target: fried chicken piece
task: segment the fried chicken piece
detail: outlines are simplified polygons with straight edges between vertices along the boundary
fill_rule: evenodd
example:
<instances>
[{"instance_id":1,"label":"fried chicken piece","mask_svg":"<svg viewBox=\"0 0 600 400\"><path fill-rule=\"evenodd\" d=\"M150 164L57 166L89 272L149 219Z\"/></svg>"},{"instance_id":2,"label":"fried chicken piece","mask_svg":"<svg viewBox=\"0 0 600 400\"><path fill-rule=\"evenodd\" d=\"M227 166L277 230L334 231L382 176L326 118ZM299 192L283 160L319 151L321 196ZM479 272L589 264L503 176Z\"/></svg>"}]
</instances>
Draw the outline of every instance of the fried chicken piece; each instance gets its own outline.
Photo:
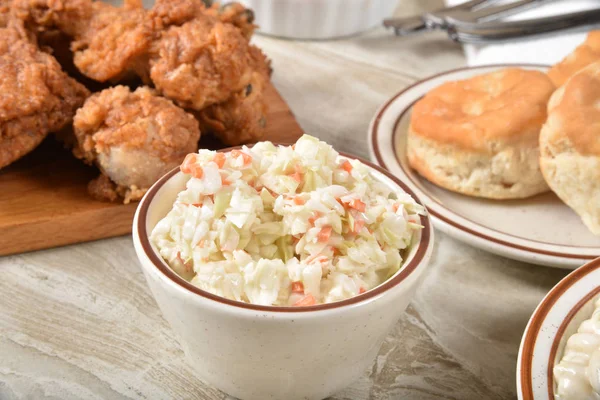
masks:
<instances>
[{"instance_id":1,"label":"fried chicken piece","mask_svg":"<svg viewBox=\"0 0 600 400\"><path fill-rule=\"evenodd\" d=\"M75 39L71 46L74 53L74 63L83 74L95 80L102 82L113 80L119 81L136 69L138 63L145 64L147 52L152 41L152 28L146 16L146 12L142 7L141 2L133 1L126 1L123 7L115 7L99 1L93 3L92 17L87 27L74 35Z\"/></svg>"},{"instance_id":2,"label":"fried chicken piece","mask_svg":"<svg viewBox=\"0 0 600 400\"><path fill-rule=\"evenodd\" d=\"M71 48L74 53L74 63L80 71L88 77L101 82L120 79L136 68L137 63L146 63L145 57L152 39L153 30L140 1L136 0L125 0L123 7L116 7L100 1L94 2L90 0L13 0L13 14L24 21L26 27L38 35L42 32L57 29L72 39Z\"/></svg>"},{"instance_id":3,"label":"fried chicken piece","mask_svg":"<svg viewBox=\"0 0 600 400\"><path fill-rule=\"evenodd\" d=\"M57 29L71 37L85 30L91 20L93 8L91 0L11 0L12 15L24 22L25 28L37 36L40 32Z\"/></svg>"},{"instance_id":4,"label":"fried chicken piece","mask_svg":"<svg viewBox=\"0 0 600 400\"><path fill-rule=\"evenodd\" d=\"M251 49L253 73L250 84L241 91L236 93L225 102L210 106L194 114L199 119L202 132L210 132L225 144L232 146L258 141L264 136L266 129L266 118L268 107L264 94L265 88L269 81L271 72L270 63L260 49L252 45Z\"/></svg>"},{"instance_id":5,"label":"fried chicken piece","mask_svg":"<svg viewBox=\"0 0 600 400\"><path fill-rule=\"evenodd\" d=\"M194 117L175 105L169 100L158 96L149 88L143 86L132 92L126 86L117 86L92 95L77 112L73 123L77 144L74 154L88 163L94 163L115 185L108 184L105 177L89 185L90 193L106 200L113 200L122 196L125 203L139 199L154 182L167 172L181 163L187 154L196 151L200 134L198 123Z\"/></svg>"},{"instance_id":6,"label":"fried chicken piece","mask_svg":"<svg viewBox=\"0 0 600 400\"><path fill-rule=\"evenodd\" d=\"M71 122L76 109L82 104L89 93L83 86L65 74L56 60L51 56L41 51L17 30L10 28L0 28L0 169L31 151L51 132L60 130Z\"/></svg>"},{"instance_id":7,"label":"fried chicken piece","mask_svg":"<svg viewBox=\"0 0 600 400\"><path fill-rule=\"evenodd\" d=\"M159 1L150 13L153 19L164 21L166 15L178 15L167 20L171 23L185 21L182 25L172 25L162 31L151 47L149 57L149 77L159 92L183 107L198 110L213 104L225 101L234 93L242 90L249 84L252 77L251 58L248 42L239 29L231 24L221 22L215 17L205 12L198 14L192 6L184 7L191 0ZM187 19L183 17L182 9L192 10L193 18ZM176 10L169 14L168 9Z\"/></svg>"},{"instance_id":8,"label":"fried chicken piece","mask_svg":"<svg viewBox=\"0 0 600 400\"><path fill-rule=\"evenodd\" d=\"M253 34L257 26L254 24L255 16L253 11L236 2L232 2L221 5L217 3L213 4L210 8L207 9L207 13L216 17L222 22L231 24L239 28L246 38L249 40Z\"/></svg>"},{"instance_id":9,"label":"fried chicken piece","mask_svg":"<svg viewBox=\"0 0 600 400\"><path fill-rule=\"evenodd\" d=\"M4 28L8 26L9 20L11 16L10 13L10 6L11 0L0 0L0 28Z\"/></svg>"},{"instance_id":10,"label":"fried chicken piece","mask_svg":"<svg viewBox=\"0 0 600 400\"><path fill-rule=\"evenodd\" d=\"M235 24L251 29L245 21L250 17L234 7L218 16L206 9L202 2L195 0L158 0L152 10L146 12L137 1L129 0L121 8L88 0L15 0L19 11L15 13L33 30L57 28L75 39L72 45L75 65L87 76L98 81L117 80L129 71L134 71L148 83L152 83L161 94L170 98L182 107L200 110L210 105L227 100L233 93L241 91L252 80L251 57L247 38Z\"/></svg>"}]
</instances>

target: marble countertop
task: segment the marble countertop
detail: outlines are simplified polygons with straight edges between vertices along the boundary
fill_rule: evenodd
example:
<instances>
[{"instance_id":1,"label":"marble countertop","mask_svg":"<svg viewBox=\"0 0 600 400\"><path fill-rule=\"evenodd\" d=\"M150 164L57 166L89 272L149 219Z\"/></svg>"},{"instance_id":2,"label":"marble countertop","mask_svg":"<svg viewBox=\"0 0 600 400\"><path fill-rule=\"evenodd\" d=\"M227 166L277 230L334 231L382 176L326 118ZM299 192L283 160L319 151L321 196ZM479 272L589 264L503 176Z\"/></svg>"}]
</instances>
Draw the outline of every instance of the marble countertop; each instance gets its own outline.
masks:
<instances>
[{"instance_id":1,"label":"marble countertop","mask_svg":"<svg viewBox=\"0 0 600 400\"><path fill-rule=\"evenodd\" d=\"M130 236L0 258L0 399L229 399L226 395L204 384L195 377L169 327L161 315L148 289L135 255ZM436 248L429 274L404 316L385 341L376 360L359 381L331 398L336 399L515 399L515 366L521 336L530 315L545 293L569 271L530 265L498 257L460 243L438 231ZM462 49L439 33L400 39L380 28L360 36L336 41L298 42L262 37L254 39L274 61L274 83L291 107L305 131L324 139L340 150L368 158L366 141L368 124L376 109L392 95L416 80L434 73L465 65ZM398 14L408 14L441 6L441 1L402 0Z\"/></svg>"}]
</instances>

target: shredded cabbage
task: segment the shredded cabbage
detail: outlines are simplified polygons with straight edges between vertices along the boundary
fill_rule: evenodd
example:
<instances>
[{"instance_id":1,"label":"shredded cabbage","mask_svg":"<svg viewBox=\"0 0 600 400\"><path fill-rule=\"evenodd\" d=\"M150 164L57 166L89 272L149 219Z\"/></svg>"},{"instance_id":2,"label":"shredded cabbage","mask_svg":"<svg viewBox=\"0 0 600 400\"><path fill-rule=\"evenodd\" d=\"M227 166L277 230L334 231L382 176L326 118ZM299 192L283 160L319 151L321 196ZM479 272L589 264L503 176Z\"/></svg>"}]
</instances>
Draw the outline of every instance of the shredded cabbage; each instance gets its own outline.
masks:
<instances>
[{"instance_id":1,"label":"shredded cabbage","mask_svg":"<svg viewBox=\"0 0 600 400\"><path fill-rule=\"evenodd\" d=\"M422 228L419 217L425 210L400 188L394 191L371 176L369 168L360 162L342 157L328 144L305 134L294 146L285 147L266 142L225 153L203 150L186 157L184 173L192 171L185 189L179 193L171 211L155 226L150 239L165 260L175 272L203 290L234 300L263 305L286 306L304 306L338 301L358 295L377 286L395 274L402 266L401 250L409 247L416 231Z\"/></svg>"}]
</instances>

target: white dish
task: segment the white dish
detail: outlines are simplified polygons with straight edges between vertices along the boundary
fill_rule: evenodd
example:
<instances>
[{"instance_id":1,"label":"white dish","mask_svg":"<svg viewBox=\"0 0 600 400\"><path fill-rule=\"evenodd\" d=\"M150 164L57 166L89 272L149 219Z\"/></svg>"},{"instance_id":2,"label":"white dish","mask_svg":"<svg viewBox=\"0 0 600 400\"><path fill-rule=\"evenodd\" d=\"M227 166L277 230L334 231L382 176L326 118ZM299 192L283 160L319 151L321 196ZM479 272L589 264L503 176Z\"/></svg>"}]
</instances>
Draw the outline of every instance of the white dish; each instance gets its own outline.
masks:
<instances>
[{"instance_id":1,"label":"white dish","mask_svg":"<svg viewBox=\"0 0 600 400\"><path fill-rule=\"evenodd\" d=\"M582 322L590 317L594 309L594 303L600 294L600 257L571 273L558 283L545 297L535 310L525 330L520 347L517 364L517 391L519 400L555 400L555 381L553 375L553 367L561 358L567 340L577 329Z\"/></svg>"},{"instance_id":2,"label":"white dish","mask_svg":"<svg viewBox=\"0 0 600 400\"><path fill-rule=\"evenodd\" d=\"M259 32L275 36L298 39L328 39L353 35L382 24L383 20L392 15L398 1L394 0L239 0L243 4L254 11Z\"/></svg>"},{"instance_id":3,"label":"white dish","mask_svg":"<svg viewBox=\"0 0 600 400\"><path fill-rule=\"evenodd\" d=\"M523 200L495 201L466 196L443 189L427 181L409 167L406 155L406 137L412 105L429 91L445 82L463 79L511 66L546 71L548 67L523 64L469 67L448 71L417 82L396 95L379 109L369 127L369 141L371 156L373 160L406 183L428 207L436 228L462 241L487 251L510 258L536 264L572 269L576 268L600 255L600 238L589 232L576 214L551 192Z\"/></svg>"},{"instance_id":4,"label":"white dish","mask_svg":"<svg viewBox=\"0 0 600 400\"><path fill-rule=\"evenodd\" d=\"M247 400L286 399L322 399L357 380L372 363L383 341L407 307L424 275L433 247L433 229L427 216L421 216L421 223L424 227L414 239L403 268L391 278L379 286L358 296L343 301L306 307L283 307L261 306L229 300L206 292L179 277L162 259L148 239L148 235L157 223L170 210L177 195L185 186L185 176L177 168L159 180L148 192L139 204L133 223L133 242L146 280L165 318L176 333L189 360L200 378L233 396ZM401 188L414 195L403 183L382 169L366 162L375 177L392 188Z\"/></svg>"}]
</instances>

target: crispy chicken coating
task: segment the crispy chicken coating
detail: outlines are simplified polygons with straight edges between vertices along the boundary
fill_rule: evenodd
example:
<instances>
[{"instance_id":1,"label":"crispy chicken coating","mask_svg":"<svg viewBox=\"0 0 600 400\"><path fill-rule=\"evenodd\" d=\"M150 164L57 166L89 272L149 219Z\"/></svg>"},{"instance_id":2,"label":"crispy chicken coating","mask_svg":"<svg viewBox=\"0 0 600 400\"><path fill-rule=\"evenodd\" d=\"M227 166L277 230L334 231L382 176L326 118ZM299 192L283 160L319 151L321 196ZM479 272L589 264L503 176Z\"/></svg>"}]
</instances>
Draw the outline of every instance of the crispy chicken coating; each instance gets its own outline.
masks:
<instances>
[{"instance_id":1,"label":"crispy chicken coating","mask_svg":"<svg viewBox=\"0 0 600 400\"><path fill-rule=\"evenodd\" d=\"M224 101L234 93L242 90L250 81L252 75L251 60L248 42L237 28L232 25L222 23L210 17L203 15L180 26L173 26L161 34L161 38L154 43L150 55L150 77L159 92L173 100L182 107L199 110L209 105Z\"/></svg>"},{"instance_id":2,"label":"crispy chicken coating","mask_svg":"<svg viewBox=\"0 0 600 400\"><path fill-rule=\"evenodd\" d=\"M60 130L71 122L76 109L82 104L89 93L86 88L65 74L56 60L48 54L41 51L21 35L17 30L9 28L0 28L0 168L4 167L32 150L51 132Z\"/></svg>"},{"instance_id":3,"label":"crispy chicken coating","mask_svg":"<svg viewBox=\"0 0 600 400\"><path fill-rule=\"evenodd\" d=\"M247 42L255 29L253 13L238 3L216 4L208 8L200 0L157 0L153 8L146 12L136 0L128 0L122 8L88 0L14 0L21 8L20 18L29 26L36 26L38 30L56 28L74 37L72 47L76 66L87 76L99 81L120 80L129 73L134 72L147 84L155 87L158 93L170 99L178 105L194 112L204 127L228 144L239 144L259 140L265 132L267 106L264 97L264 89L270 77L270 66L263 54Z\"/></svg>"},{"instance_id":4,"label":"crispy chicken coating","mask_svg":"<svg viewBox=\"0 0 600 400\"><path fill-rule=\"evenodd\" d=\"M37 33L57 29L74 40L70 46L74 54L74 63L81 72L90 78L102 82L110 80L118 80L136 67L137 63L144 62L152 37L153 30L140 1L134 0L126 0L123 7L116 7L101 1L81 0L13 0L14 14L21 19L29 30Z\"/></svg>"},{"instance_id":5,"label":"crispy chicken coating","mask_svg":"<svg viewBox=\"0 0 600 400\"><path fill-rule=\"evenodd\" d=\"M170 98L180 106L196 110L225 101L248 85L252 79L251 58L248 39L253 29L251 12L236 4L219 9L208 9L198 0L158 0L151 11L144 10L139 2L133 0L127 1L123 7L115 7L105 3L86 0L15 0L17 4L17 13L30 29L38 30L57 28L73 38L74 63L83 74L98 81L116 80L133 70L148 83L152 83L161 94Z\"/></svg>"},{"instance_id":6,"label":"crispy chicken coating","mask_svg":"<svg viewBox=\"0 0 600 400\"><path fill-rule=\"evenodd\" d=\"M11 0L0 0L0 28L4 28L8 26L8 24L10 17L10 6Z\"/></svg>"},{"instance_id":7,"label":"crispy chicken coating","mask_svg":"<svg viewBox=\"0 0 600 400\"><path fill-rule=\"evenodd\" d=\"M95 163L103 174L107 176L114 185L108 183L105 177L89 185L90 192L106 200L114 200L119 197L123 197L125 203L139 199L148 188L159 178L167 172L181 163L187 154L196 151L200 134L198 123L194 117L175 105L169 100L156 95L152 90L143 86L132 92L126 86L116 86L91 96L78 111L74 119L74 131L78 143L73 154L89 163Z\"/></svg>"},{"instance_id":8,"label":"crispy chicken coating","mask_svg":"<svg viewBox=\"0 0 600 400\"><path fill-rule=\"evenodd\" d=\"M119 80L135 69L138 63L146 63L145 57L152 41L152 29L146 17L146 12L139 3L130 1L125 3L124 7L115 7L99 1L93 3L92 17L85 29L75 34L75 40L71 46L74 53L74 63L83 74L98 81Z\"/></svg>"},{"instance_id":9,"label":"crispy chicken coating","mask_svg":"<svg viewBox=\"0 0 600 400\"><path fill-rule=\"evenodd\" d=\"M206 12L216 17L221 21L225 23L229 23L239 28L246 38L249 40L253 34L256 27L253 22L255 18L254 13L252 10L245 7L241 4L236 2L232 2L221 5L215 2Z\"/></svg>"},{"instance_id":10,"label":"crispy chicken coating","mask_svg":"<svg viewBox=\"0 0 600 400\"><path fill-rule=\"evenodd\" d=\"M224 102L207 107L196 114L200 122L202 131L210 132L225 144L232 146L258 141L264 136L266 129L266 118L268 107L264 94L265 88L269 80L271 71L269 62L264 54L257 47L251 46L253 72L251 82L241 91L236 93Z\"/></svg>"}]
</instances>

